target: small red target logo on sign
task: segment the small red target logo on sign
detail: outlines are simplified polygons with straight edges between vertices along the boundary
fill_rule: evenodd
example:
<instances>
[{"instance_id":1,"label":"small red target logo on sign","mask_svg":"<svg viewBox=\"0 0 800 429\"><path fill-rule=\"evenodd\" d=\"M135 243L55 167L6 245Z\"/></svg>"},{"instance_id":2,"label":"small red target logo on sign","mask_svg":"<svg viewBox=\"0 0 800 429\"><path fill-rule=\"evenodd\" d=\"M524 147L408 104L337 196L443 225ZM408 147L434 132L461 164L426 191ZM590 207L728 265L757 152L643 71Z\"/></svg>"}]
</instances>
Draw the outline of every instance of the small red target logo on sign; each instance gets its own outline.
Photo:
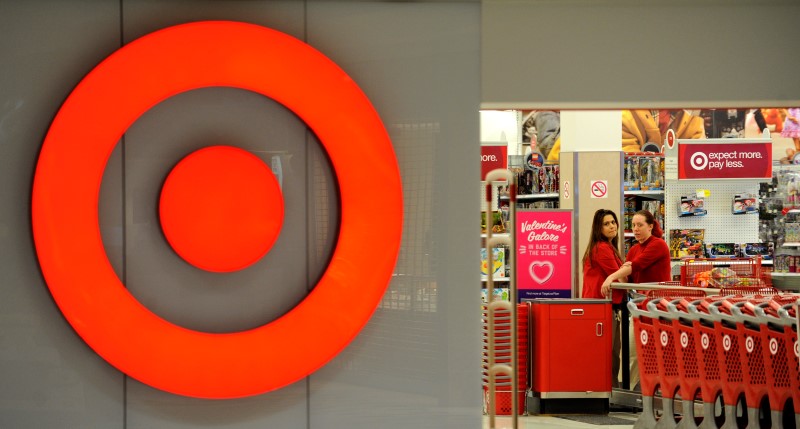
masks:
<instances>
[{"instance_id":1,"label":"small red target logo on sign","mask_svg":"<svg viewBox=\"0 0 800 429\"><path fill-rule=\"evenodd\" d=\"M667 148L669 149L673 149L675 142L675 134L674 130L670 129L668 131L667 129L666 140Z\"/></svg>"},{"instance_id":2,"label":"small red target logo on sign","mask_svg":"<svg viewBox=\"0 0 800 429\"><path fill-rule=\"evenodd\" d=\"M381 120L363 92L335 63L308 45L288 35L256 25L234 22L208 21L175 26L146 35L116 51L90 72L70 94L54 119L43 144L36 169L32 198L32 224L38 259L48 287L65 318L92 349L120 371L150 386L177 394L207 398L233 398L259 394L285 386L311 374L339 353L360 331L375 310L391 278L400 245L403 206L399 171L391 142ZM223 86L249 90L271 98L289 108L314 131L330 158L339 184L341 219L338 240L325 273L309 295L283 316L263 326L241 332L214 334L187 329L164 320L135 299L116 275L103 248L98 220L99 190L108 157L127 129L145 112L163 100L186 91L213 86ZM161 191L159 213L162 231L173 250L189 263L203 270L224 273L244 269L267 253L279 235L284 217L283 195L269 167L248 152L231 146L213 146L186 155L168 176ZM370 252L370 270L364 271L352 262L361 259L366 242L381 243ZM364 166L369 166L373 178L364 181ZM226 210L212 211L222 200ZM290 359L275 348L292 351ZM369 228L378 219L381 228Z\"/></svg>"}]
</instances>

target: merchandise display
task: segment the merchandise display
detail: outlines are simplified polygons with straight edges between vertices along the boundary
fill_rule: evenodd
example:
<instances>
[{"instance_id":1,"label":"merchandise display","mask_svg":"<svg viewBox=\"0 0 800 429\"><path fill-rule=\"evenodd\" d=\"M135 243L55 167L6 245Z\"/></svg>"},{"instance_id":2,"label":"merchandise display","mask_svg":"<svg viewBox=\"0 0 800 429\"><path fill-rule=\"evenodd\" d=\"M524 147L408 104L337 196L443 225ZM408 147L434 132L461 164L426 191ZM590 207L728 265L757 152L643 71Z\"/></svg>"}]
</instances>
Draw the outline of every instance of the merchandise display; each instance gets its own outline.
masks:
<instances>
[{"instance_id":1,"label":"merchandise display","mask_svg":"<svg viewBox=\"0 0 800 429\"><path fill-rule=\"evenodd\" d=\"M705 248L704 237L704 229L689 229L687 230L670 230L669 235L669 245L672 259L677 259L697 257L704 257Z\"/></svg>"},{"instance_id":2,"label":"merchandise display","mask_svg":"<svg viewBox=\"0 0 800 429\"><path fill-rule=\"evenodd\" d=\"M757 254L763 256L765 260L773 259L773 273L793 275L798 272L797 268L800 264L800 209L800 167L793 165L779 165L773 172L773 180L763 185L760 190L759 223L759 235L760 243L751 243L744 246L742 253L746 255Z\"/></svg>"},{"instance_id":3,"label":"merchandise display","mask_svg":"<svg viewBox=\"0 0 800 429\"><path fill-rule=\"evenodd\" d=\"M632 153L625 156L623 170L623 183L625 191L644 190L663 190L664 184L664 159L663 154L644 154Z\"/></svg>"}]
</instances>

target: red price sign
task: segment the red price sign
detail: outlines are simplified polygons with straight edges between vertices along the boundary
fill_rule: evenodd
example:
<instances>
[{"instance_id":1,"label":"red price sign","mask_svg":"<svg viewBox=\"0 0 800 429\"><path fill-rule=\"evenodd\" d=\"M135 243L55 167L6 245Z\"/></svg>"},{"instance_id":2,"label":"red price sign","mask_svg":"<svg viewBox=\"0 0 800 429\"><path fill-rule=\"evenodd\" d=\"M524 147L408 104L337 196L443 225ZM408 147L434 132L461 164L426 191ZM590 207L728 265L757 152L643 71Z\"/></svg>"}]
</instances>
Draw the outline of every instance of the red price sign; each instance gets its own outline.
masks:
<instances>
[{"instance_id":1,"label":"red price sign","mask_svg":"<svg viewBox=\"0 0 800 429\"><path fill-rule=\"evenodd\" d=\"M678 150L678 179L763 179L772 177L772 142L710 143L694 143L681 141Z\"/></svg>"}]
</instances>

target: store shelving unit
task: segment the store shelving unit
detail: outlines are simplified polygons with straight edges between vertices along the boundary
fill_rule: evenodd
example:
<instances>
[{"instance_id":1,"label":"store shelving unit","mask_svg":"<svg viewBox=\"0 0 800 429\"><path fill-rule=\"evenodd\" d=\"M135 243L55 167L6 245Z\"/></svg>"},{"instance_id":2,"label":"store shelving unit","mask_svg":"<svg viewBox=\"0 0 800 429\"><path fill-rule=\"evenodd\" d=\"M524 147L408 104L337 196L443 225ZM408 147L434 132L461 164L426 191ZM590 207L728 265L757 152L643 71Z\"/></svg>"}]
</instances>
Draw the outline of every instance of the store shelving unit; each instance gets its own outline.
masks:
<instances>
[{"instance_id":1,"label":"store shelving unit","mask_svg":"<svg viewBox=\"0 0 800 429\"><path fill-rule=\"evenodd\" d=\"M646 196L653 197L657 199L663 199L664 190L626 190L624 192L625 196Z\"/></svg>"},{"instance_id":2,"label":"store shelving unit","mask_svg":"<svg viewBox=\"0 0 800 429\"><path fill-rule=\"evenodd\" d=\"M621 224L620 228L624 230L624 253L627 254L628 249L634 244L633 235L630 224L634 213L639 210L644 209L650 210L663 225L663 214L664 187L665 183L663 171L664 154L650 153L626 153L623 161L624 179L623 183L624 193L623 211L619 220ZM649 171L656 173L646 180L642 177L641 165L646 165Z\"/></svg>"},{"instance_id":3,"label":"store shelving unit","mask_svg":"<svg viewBox=\"0 0 800 429\"><path fill-rule=\"evenodd\" d=\"M559 199L559 193L541 193L539 194L525 194L517 195L517 201L533 200L554 199ZM501 196L500 199L502 200L506 200L509 198L506 196Z\"/></svg>"}]
</instances>

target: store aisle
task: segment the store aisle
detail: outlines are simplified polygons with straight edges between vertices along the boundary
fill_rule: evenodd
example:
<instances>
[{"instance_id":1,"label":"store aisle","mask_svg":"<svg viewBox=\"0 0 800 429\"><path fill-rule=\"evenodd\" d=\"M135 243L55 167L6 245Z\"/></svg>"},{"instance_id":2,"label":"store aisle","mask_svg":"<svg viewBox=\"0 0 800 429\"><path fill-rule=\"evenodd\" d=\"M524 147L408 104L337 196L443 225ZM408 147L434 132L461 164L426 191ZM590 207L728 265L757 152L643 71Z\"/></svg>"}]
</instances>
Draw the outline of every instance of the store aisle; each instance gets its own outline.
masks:
<instances>
[{"instance_id":1,"label":"store aisle","mask_svg":"<svg viewBox=\"0 0 800 429\"><path fill-rule=\"evenodd\" d=\"M631 429L638 417L636 413L613 412L608 415L588 415L562 416L542 415L520 416L518 420L518 425L519 429L599 429L602 428L606 429ZM511 418L507 416L496 416L495 429L508 429L512 428ZM489 429L489 417L484 415L483 429Z\"/></svg>"}]
</instances>

